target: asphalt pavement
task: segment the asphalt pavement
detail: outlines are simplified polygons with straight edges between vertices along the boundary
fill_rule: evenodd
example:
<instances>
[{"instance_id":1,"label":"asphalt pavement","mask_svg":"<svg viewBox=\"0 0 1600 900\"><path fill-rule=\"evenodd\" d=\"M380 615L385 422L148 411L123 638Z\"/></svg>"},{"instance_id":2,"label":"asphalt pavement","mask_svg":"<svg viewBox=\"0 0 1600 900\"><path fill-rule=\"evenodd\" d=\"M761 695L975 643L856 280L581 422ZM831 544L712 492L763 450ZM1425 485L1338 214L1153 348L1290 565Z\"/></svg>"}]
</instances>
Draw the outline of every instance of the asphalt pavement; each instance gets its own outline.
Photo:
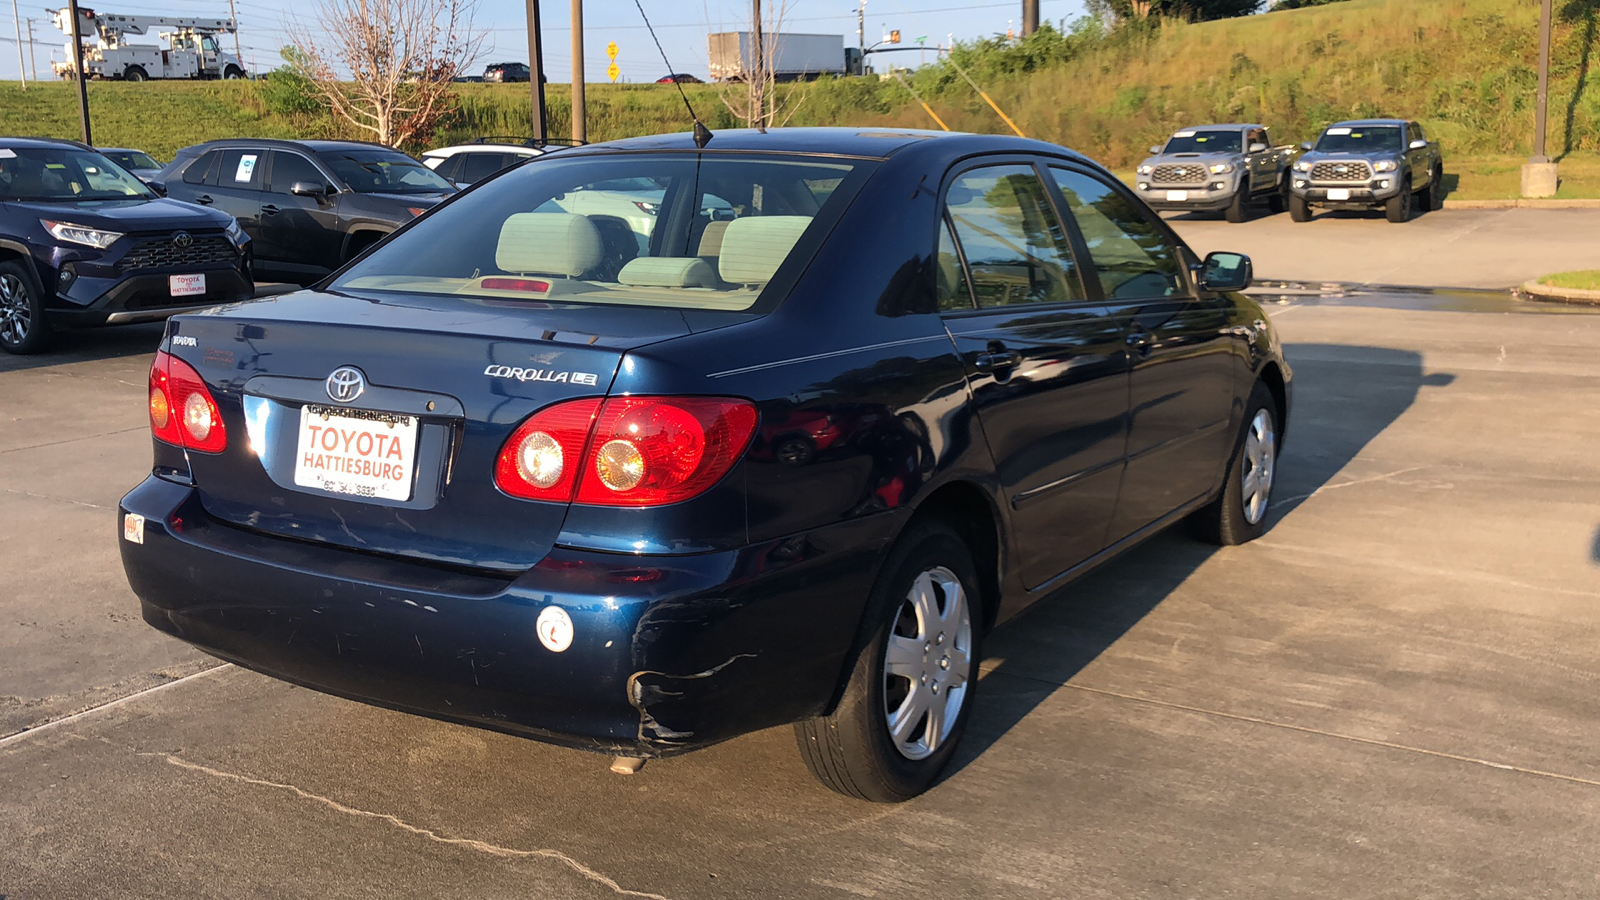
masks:
<instances>
[{"instance_id":1,"label":"asphalt pavement","mask_svg":"<svg viewBox=\"0 0 1600 900\"><path fill-rule=\"evenodd\" d=\"M1600 314L1479 295L1346 294L1273 300L1268 308L1287 342L1297 390L1269 532L1254 544L1217 551L1171 532L1093 573L999 630L989 641L971 732L947 778L928 795L897 807L862 804L825 792L804 770L787 729L770 730L620 777L600 757L358 705L221 665L144 626L117 562L115 500L148 469L144 379L158 326L79 334L61 355L0 362L0 834L0 897L23 898L454 897L470 898L743 897L1402 898L1593 897L1600 861L1594 826L1600 819L1600 472Z\"/></svg>"}]
</instances>

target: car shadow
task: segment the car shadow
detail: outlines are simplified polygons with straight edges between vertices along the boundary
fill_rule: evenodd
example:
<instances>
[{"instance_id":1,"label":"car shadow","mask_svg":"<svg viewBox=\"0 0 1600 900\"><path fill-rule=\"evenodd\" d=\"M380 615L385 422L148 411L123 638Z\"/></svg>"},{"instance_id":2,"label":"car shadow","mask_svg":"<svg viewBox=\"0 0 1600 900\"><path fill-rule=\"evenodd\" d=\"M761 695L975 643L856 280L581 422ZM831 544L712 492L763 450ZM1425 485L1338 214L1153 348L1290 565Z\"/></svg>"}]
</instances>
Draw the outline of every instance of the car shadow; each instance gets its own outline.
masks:
<instances>
[{"instance_id":1,"label":"car shadow","mask_svg":"<svg viewBox=\"0 0 1600 900\"><path fill-rule=\"evenodd\" d=\"M24 356L0 354L0 373L19 371L155 353L163 334L164 322L154 322L121 326L60 331L54 337L54 343L43 353Z\"/></svg>"},{"instance_id":2,"label":"car shadow","mask_svg":"<svg viewBox=\"0 0 1600 900\"><path fill-rule=\"evenodd\" d=\"M1173 528L1052 594L991 633L986 642L984 671L977 692L984 700L975 707L966 737L945 778L974 761L1120 639L1185 582L1218 549L1190 539L1181 527ZM1289 344L1285 352L1295 371L1295 396L1268 523L1269 530L1312 497L1411 407L1424 387L1447 387L1454 379L1447 373L1426 373L1419 353L1383 348L1325 344ZM1596 557L1600 560L1600 540L1597 536Z\"/></svg>"}]
</instances>

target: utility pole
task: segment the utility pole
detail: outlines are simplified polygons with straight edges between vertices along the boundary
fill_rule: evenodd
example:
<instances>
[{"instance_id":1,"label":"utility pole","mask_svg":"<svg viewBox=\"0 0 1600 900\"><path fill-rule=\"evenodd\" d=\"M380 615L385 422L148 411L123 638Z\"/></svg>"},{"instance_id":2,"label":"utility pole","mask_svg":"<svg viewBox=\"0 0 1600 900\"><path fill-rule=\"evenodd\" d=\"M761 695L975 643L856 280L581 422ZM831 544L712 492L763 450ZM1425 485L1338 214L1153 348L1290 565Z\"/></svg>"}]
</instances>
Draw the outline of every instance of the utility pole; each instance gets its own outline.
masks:
<instances>
[{"instance_id":1,"label":"utility pole","mask_svg":"<svg viewBox=\"0 0 1600 900\"><path fill-rule=\"evenodd\" d=\"M765 55L765 38L762 17L761 0L752 0L752 54L751 67L752 71L748 74L750 95L750 124L760 132L765 133L766 115L766 102L765 89L767 85L767 65ZM861 0L864 7L865 0Z\"/></svg>"},{"instance_id":2,"label":"utility pole","mask_svg":"<svg viewBox=\"0 0 1600 900\"><path fill-rule=\"evenodd\" d=\"M1542 0L1541 7L1539 65L1532 158L1522 168L1522 192L1525 197L1550 197L1556 194L1559 183L1557 164L1551 161L1546 152L1549 71L1550 67L1553 0Z\"/></svg>"},{"instance_id":3,"label":"utility pole","mask_svg":"<svg viewBox=\"0 0 1600 900\"><path fill-rule=\"evenodd\" d=\"M861 57L863 61L863 69L865 60L864 53L865 49L864 34L864 13L867 0L859 0L858 15L858 48L861 52Z\"/></svg>"},{"instance_id":4,"label":"utility pole","mask_svg":"<svg viewBox=\"0 0 1600 900\"><path fill-rule=\"evenodd\" d=\"M81 31L81 16L77 0L69 0L69 11L71 18L70 41L80 109L83 143L89 146L93 146L88 100L86 87L87 75L84 65Z\"/></svg>"},{"instance_id":5,"label":"utility pole","mask_svg":"<svg viewBox=\"0 0 1600 900\"><path fill-rule=\"evenodd\" d=\"M572 83L571 87L572 107L572 139L579 142L586 142L586 114L583 45L584 34L582 0L572 0Z\"/></svg>"},{"instance_id":6,"label":"utility pole","mask_svg":"<svg viewBox=\"0 0 1600 900\"><path fill-rule=\"evenodd\" d=\"M239 62L242 68L244 58L241 51L238 30L238 21L235 6L235 0L229 0L230 18L234 26L235 57Z\"/></svg>"},{"instance_id":7,"label":"utility pole","mask_svg":"<svg viewBox=\"0 0 1600 900\"><path fill-rule=\"evenodd\" d=\"M27 87L27 77L21 26L20 14L18 8L17 0L12 0L14 24L16 33L19 67L19 77L24 91Z\"/></svg>"},{"instance_id":8,"label":"utility pole","mask_svg":"<svg viewBox=\"0 0 1600 900\"><path fill-rule=\"evenodd\" d=\"M26 20L27 29L28 57L30 73L35 83L38 83L38 79L36 63L36 53L33 27L34 23L33 19Z\"/></svg>"},{"instance_id":9,"label":"utility pole","mask_svg":"<svg viewBox=\"0 0 1600 900\"><path fill-rule=\"evenodd\" d=\"M1023 38L1035 33L1039 25L1039 0L1023 0L1022 32Z\"/></svg>"},{"instance_id":10,"label":"utility pole","mask_svg":"<svg viewBox=\"0 0 1600 900\"><path fill-rule=\"evenodd\" d=\"M544 141L547 137L547 126L544 82L545 78L542 62L542 39L539 0L526 0L528 41L531 73L530 77L532 98L531 120L533 136L537 141Z\"/></svg>"}]
</instances>

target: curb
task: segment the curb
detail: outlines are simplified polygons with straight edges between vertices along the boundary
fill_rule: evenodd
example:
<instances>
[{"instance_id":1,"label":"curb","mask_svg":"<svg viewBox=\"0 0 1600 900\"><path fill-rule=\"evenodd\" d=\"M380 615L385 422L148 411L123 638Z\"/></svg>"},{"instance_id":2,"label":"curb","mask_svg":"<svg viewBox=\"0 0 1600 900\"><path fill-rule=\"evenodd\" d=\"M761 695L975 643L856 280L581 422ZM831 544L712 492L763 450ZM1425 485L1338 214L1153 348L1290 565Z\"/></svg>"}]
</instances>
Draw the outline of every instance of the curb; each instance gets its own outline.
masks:
<instances>
[{"instance_id":1,"label":"curb","mask_svg":"<svg viewBox=\"0 0 1600 900\"><path fill-rule=\"evenodd\" d=\"M1443 201L1443 209L1498 209L1521 208L1546 209L1600 209L1600 199L1537 199L1522 198L1518 199L1482 200L1455 200L1447 199Z\"/></svg>"},{"instance_id":2,"label":"curb","mask_svg":"<svg viewBox=\"0 0 1600 900\"><path fill-rule=\"evenodd\" d=\"M1539 284L1537 279L1526 281L1520 288L1520 293L1531 299L1539 301L1583 304L1600 306L1600 290L1569 289Z\"/></svg>"}]
</instances>

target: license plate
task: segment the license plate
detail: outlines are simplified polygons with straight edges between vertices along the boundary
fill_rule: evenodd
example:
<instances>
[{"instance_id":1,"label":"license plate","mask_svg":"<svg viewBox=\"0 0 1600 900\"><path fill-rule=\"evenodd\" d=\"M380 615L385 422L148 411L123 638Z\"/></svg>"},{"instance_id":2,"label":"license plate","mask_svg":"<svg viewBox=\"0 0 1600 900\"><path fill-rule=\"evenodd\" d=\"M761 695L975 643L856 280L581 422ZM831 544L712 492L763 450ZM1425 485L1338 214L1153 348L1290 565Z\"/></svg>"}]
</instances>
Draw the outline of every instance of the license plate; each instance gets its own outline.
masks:
<instances>
[{"instance_id":1,"label":"license plate","mask_svg":"<svg viewBox=\"0 0 1600 900\"><path fill-rule=\"evenodd\" d=\"M418 429L416 417L308 405L302 408L294 479L295 485L359 497L405 501L411 498Z\"/></svg>"},{"instance_id":2,"label":"license plate","mask_svg":"<svg viewBox=\"0 0 1600 900\"><path fill-rule=\"evenodd\" d=\"M1335 201L1345 201L1350 199L1350 190L1346 189L1329 189L1327 193L1327 199Z\"/></svg>"},{"instance_id":3,"label":"license plate","mask_svg":"<svg viewBox=\"0 0 1600 900\"><path fill-rule=\"evenodd\" d=\"M203 295L206 291L206 278L204 274L195 274L191 275L175 275L169 276L169 288L172 297Z\"/></svg>"},{"instance_id":4,"label":"license plate","mask_svg":"<svg viewBox=\"0 0 1600 900\"><path fill-rule=\"evenodd\" d=\"M1170 190L1166 192L1166 199L1170 202L1177 202L1186 201L1189 196L1189 191Z\"/></svg>"}]
</instances>

